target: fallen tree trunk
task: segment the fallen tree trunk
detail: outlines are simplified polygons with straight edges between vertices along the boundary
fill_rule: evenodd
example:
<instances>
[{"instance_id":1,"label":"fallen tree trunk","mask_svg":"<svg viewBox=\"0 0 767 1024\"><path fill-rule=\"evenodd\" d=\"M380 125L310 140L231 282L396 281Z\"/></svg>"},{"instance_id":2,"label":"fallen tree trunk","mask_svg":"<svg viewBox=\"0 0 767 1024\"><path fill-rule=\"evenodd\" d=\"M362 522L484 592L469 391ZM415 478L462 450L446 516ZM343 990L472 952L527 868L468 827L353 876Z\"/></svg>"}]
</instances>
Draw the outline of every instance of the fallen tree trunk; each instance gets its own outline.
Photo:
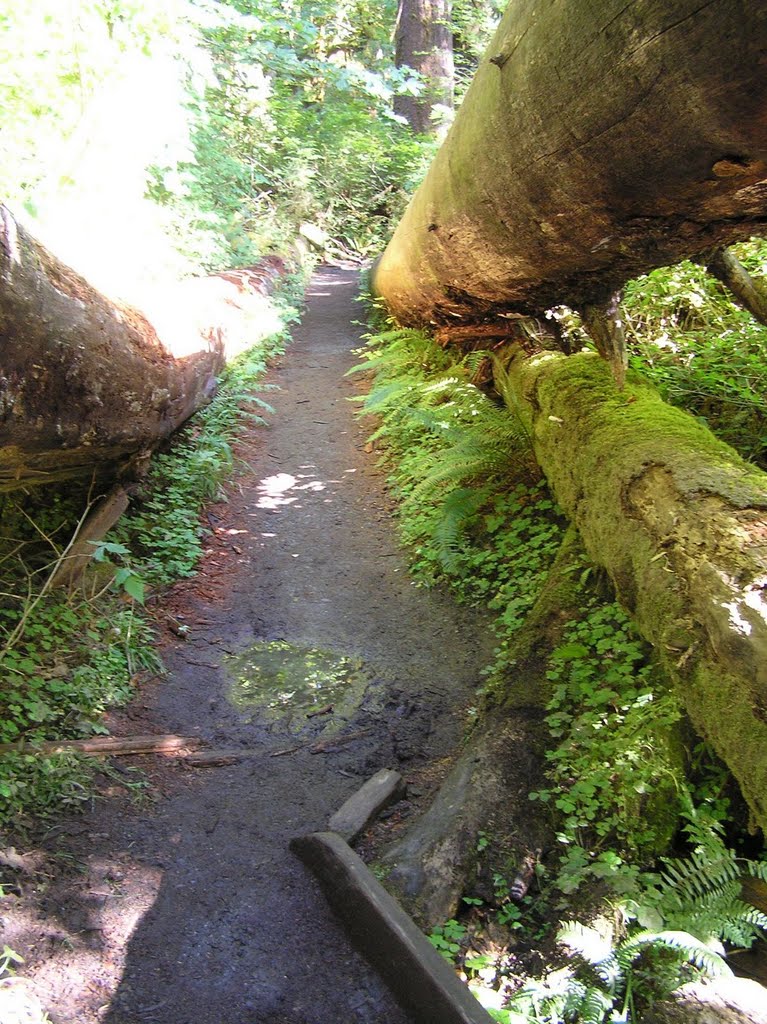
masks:
<instances>
[{"instance_id":1,"label":"fallen tree trunk","mask_svg":"<svg viewBox=\"0 0 767 1024\"><path fill-rule=\"evenodd\" d=\"M443 145L403 217L374 274L373 287L404 325L486 323L514 311L535 315L563 303L578 309L604 303L627 280L646 271L760 232L767 210L767 83L762 58L767 45L767 9L741 0L653 0L637 5L618 0L573 6L546 0L536 4L510 4Z\"/></svg>"},{"instance_id":2,"label":"fallen tree trunk","mask_svg":"<svg viewBox=\"0 0 767 1024\"><path fill-rule=\"evenodd\" d=\"M263 318L272 330L276 320L263 298L285 267L278 260L267 266L182 283L145 313L110 301L35 241L4 206L0 210L0 492L105 471L107 475L129 477L134 459L155 447L211 397L226 357L259 337L258 321Z\"/></svg>"},{"instance_id":3,"label":"fallen tree trunk","mask_svg":"<svg viewBox=\"0 0 767 1024\"><path fill-rule=\"evenodd\" d=\"M529 787L523 780L539 777L542 770L542 738L541 715L494 714L485 719L451 770L429 808L401 837L387 848L378 865L385 878L387 889L395 895L424 930L429 931L457 913L463 894L473 889L470 882L478 863L477 837L483 831L497 838L513 831L516 837L524 835L523 846L542 846L548 843L548 824L529 800ZM516 851L519 860L524 851L521 846Z\"/></svg>"},{"instance_id":4,"label":"fallen tree trunk","mask_svg":"<svg viewBox=\"0 0 767 1024\"><path fill-rule=\"evenodd\" d=\"M640 631L655 649L698 732L710 742L734 774L749 805L753 822L767 832L767 475L747 463L695 418L666 404L650 385L631 377L624 392L617 392L607 368L596 355L545 353L530 357L519 352L508 370L517 409L532 440L535 455L562 510L576 526L590 558L607 570L621 603L631 612Z\"/></svg>"}]
</instances>

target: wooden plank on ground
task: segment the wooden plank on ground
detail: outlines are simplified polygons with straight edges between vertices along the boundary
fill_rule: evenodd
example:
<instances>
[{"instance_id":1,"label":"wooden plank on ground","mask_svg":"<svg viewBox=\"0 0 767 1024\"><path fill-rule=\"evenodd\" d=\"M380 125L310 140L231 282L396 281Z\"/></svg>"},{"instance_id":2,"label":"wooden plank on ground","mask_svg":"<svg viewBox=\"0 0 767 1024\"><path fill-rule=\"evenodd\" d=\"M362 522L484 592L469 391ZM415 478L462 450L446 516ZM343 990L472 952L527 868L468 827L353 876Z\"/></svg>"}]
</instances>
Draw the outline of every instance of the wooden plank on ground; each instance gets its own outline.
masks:
<instances>
[{"instance_id":1,"label":"wooden plank on ground","mask_svg":"<svg viewBox=\"0 0 767 1024\"><path fill-rule=\"evenodd\" d=\"M379 972L416 1024L492 1024L492 1019L395 899L387 892L364 863L340 836L332 832L316 833L293 840L290 847L316 876L331 907L344 924L354 944Z\"/></svg>"},{"instance_id":2,"label":"wooden plank on ground","mask_svg":"<svg viewBox=\"0 0 767 1024\"><path fill-rule=\"evenodd\" d=\"M0 754L14 752L29 754L50 754L71 751L94 755L142 754L175 752L200 746L201 740L197 737L188 737L171 734L145 735L129 737L115 737L109 736L93 737L82 740L62 740L44 741L33 744L28 742L8 743L0 744Z\"/></svg>"}]
</instances>

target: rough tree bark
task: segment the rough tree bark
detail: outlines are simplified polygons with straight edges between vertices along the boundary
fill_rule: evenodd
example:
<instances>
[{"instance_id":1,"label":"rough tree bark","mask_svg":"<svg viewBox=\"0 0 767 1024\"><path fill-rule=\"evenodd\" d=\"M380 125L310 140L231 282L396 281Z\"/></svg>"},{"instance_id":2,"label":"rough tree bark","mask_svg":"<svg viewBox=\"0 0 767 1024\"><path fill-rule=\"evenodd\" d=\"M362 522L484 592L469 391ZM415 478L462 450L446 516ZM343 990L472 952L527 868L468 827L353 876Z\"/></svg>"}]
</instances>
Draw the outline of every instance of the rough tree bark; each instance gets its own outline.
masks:
<instances>
[{"instance_id":1,"label":"rough tree bark","mask_svg":"<svg viewBox=\"0 0 767 1024\"><path fill-rule=\"evenodd\" d=\"M156 310L143 312L111 302L34 240L5 207L0 206L0 492L105 470L107 477L128 474L136 459L163 440L211 396L226 355L258 337L256 319L270 316L264 296L280 273L277 266L250 275L246 270L183 283L163 297Z\"/></svg>"},{"instance_id":2,"label":"rough tree bark","mask_svg":"<svg viewBox=\"0 0 767 1024\"><path fill-rule=\"evenodd\" d=\"M452 107L454 80L452 33L450 25L451 0L399 0L395 36L395 57L397 67L408 67L418 72L424 80L424 90L419 96L403 95L394 98L394 111L406 119L415 132L422 133L433 133L435 126L430 114L436 105Z\"/></svg>"},{"instance_id":3,"label":"rough tree bark","mask_svg":"<svg viewBox=\"0 0 767 1024\"><path fill-rule=\"evenodd\" d=\"M759 232L767 211L767 78L762 57L767 47L767 7L744 0L651 0L637 5L618 0L576 5L546 0L535 4L511 3L442 147L375 271L374 286L403 324L482 323L515 311L535 315L562 303L578 308L604 304L629 277Z\"/></svg>"}]
</instances>

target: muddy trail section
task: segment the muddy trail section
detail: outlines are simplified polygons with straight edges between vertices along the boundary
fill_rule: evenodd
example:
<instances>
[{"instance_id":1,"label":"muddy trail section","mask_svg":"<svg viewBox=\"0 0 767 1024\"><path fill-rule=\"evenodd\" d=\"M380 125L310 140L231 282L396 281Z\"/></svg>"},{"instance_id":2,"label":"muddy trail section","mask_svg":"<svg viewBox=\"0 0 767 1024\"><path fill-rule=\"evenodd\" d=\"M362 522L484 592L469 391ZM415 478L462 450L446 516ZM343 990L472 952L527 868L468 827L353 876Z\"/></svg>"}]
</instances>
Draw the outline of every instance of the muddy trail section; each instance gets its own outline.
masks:
<instances>
[{"instance_id":1,"label":"muddy trail section","mask_svg":"<svg viewBox=\"0 0 767 1024\"><path fill-rule=\"evenodd\" d=\"M196 736L213 748L248 748L248 758L230 766L191 769L172 759L145 758L152 798L138 807L124 796L125 786L110 782L92 810L48 830L11 906L4 905L6 941L24 955L26 983L56 1024L404 1024L408 1019L379 978L352 949L315 883L287 846L291 838L325 827L331 814L371 775L382 768L398 769L409 783L408 797L393 808L383 830L401 828L426 806L460 741L493 640L482 617L456 606L448 594L414 587L397 540L383 472L348 399L359 389L344 373L355 363L360 337L356 273L328 267L313 276L304 321L269 381L280 389L268 397L275 410L269 427L245 428L237 454L244 469L206 516L211 531L199 574L162 595L155 606L168 676L145 684L133 705L110 720L115 734L167 732Z\"/></svg>"}]
</instances>

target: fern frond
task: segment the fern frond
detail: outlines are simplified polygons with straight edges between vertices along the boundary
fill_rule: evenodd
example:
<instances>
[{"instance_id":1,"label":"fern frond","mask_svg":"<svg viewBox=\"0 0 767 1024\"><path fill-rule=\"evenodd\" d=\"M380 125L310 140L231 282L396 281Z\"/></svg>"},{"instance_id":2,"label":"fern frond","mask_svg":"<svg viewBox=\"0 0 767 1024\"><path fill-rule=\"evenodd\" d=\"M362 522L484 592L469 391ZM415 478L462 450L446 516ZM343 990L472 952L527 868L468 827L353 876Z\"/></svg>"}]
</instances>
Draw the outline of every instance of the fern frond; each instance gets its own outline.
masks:
<instances>
[{"instance_id":1,"label":"fern frond","mask_svg":"<svg viewBox=\"0 0 767 1024\"><path fill-rule=\"evenodd\" d=\"M721 955L704 942L688 932L673 930L666 930L658 932L643 931L631 936L622 942L616 951L615 955L625 970L647 949L653 946L662 946L672 951L682 960L691 964L708 977L732 976L732 972Z\"/></svg>"},{"instance_id":2,"label":"fern frond","mask_svg":"<svg viewBox=\"0 0 767 1024\"><path fill-rule=\"evenodd\" d=\"M458 488L450 492L444 500L439 510L439 516L434 534L438 547L438 556L444 568L448 571L455 566L458 547L468 524L487 501L491 488Z\"/></svg>"},{"instance_id":3,"label":"fern frond","mask_svg":"<svg viewBox=\"0 0 767 1024\"><path fill-rule=\"evenodd\" d=\"M576 920L568 920L560 923L556 938L558 942L566 946L583 959L587 963L594 966L603 962L613 955L613 947L609 940L594 928L587 926Z\"/></svg>"},{"instance_id":4,"label":"fern frond","mask_svg":"<svg viewBox=\"0 0 767 1024\"><path fill-rule=\"evenodd\" d=\"M529 448L519 434L514 423L508 419L490 424L490 430L486 419L481 419L475 424L442 429L441 435L447 444L440 465L431 471L419 484L419 493L425 494L438 489L441 485L467 483L501 477L511 480L529 476L534 464Z\"/></svg>"},{"instance_id":5,"label":"fern frond","mask_svg":"<svg viewBox=\"0 0 767 1024\"><path fill-rule=\"evenodd\" d=\"M723 894L727 889L741 874L733 852L728 850L723 846L716 857L712 858L706 850L698 849L687 859L666 860L661 875L662 883L670 895L675 895L681 904L692 903L713 893Z\"/></svg>"},{"instance_id":6,"label":"fern frond","mask_svg":"<svg viewBox=\"0 0 767 1024\"><path fill-rule=\"evenodd\" d=\"M603 1024L608 1013L612 1010L614 1001L612 997L596 988L589 988L577 1008L577 1018L580 1024Z\"/></svg>"},{"instance_id":7,"label":"fern frond","mask_svg":"<svg viewBox=\"0 0 767 1024\"><path fill-rule=\"evenodd\" d=\"M463 359L461 365L465 367L471 377L475 376L487 361L490 354L487 349L477 349L467 353Z\"/></svg>"},{"instance_id":8,"label":"fern frond","mask_svg":"<svg viewBox=\"0 0 767 1024\"><path fill-rule=\"evenodd\" d=\"M748 874L763 881L767 882L767 862L763 861L757 861L749 860L745 862L745 864Z\"/></svg>"}]
</instances>

